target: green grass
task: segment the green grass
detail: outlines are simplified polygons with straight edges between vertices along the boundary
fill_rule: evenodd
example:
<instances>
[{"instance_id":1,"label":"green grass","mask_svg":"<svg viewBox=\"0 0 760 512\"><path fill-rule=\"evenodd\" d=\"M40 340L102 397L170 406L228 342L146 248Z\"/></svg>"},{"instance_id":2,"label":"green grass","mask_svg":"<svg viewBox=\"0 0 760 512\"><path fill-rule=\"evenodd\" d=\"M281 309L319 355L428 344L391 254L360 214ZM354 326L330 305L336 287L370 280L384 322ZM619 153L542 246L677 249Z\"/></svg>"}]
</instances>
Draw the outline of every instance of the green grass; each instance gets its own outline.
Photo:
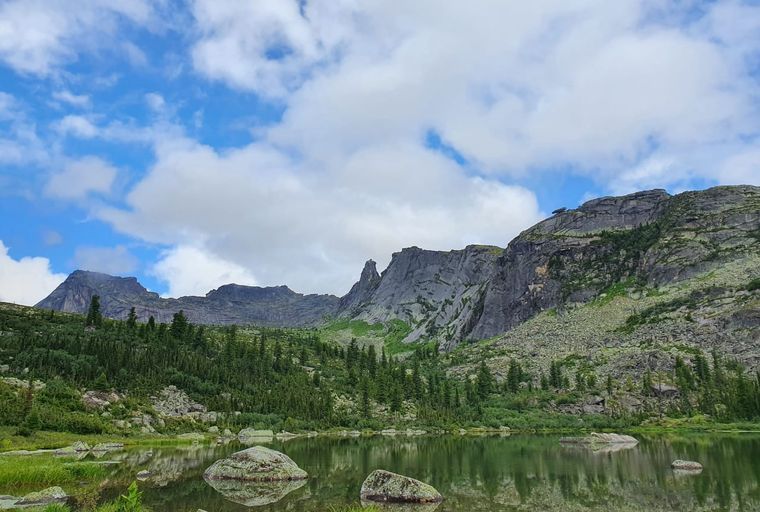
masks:
<instances>
[{"instance_id":1,"label":"green grass","mask_svg":"<svg viewBox=\"0 0 760 512\"><path fill-rule=\"evenodd\" d=\"M104 476L106 472L103 465L90 462L73 462L69 460L45 455L31 457L27 456L22 457L6 456L0 457L0 485L9 487L32 484L47 485L56 485L100 478Z\"/></svg>"},{"instance_id":2,"label":"green grass","mask_svg":"<svg viewBox=\"0 0 760 512\"><path fill-rule=\"evenodd\" d=\"M400 353L413 351L418 345L411 345L403 343L402 340L411 333L412 327L402 320L394 319L388 322L388 333L385 338L385 351L390 355L395 355Z\"/></svg>"},{"instance_id":3,"label":"green grass","mask_svg":"<svg viewBox=\"0 0 760 512\"><path fill-rule=\"evenodd\" d=\"M24 450L56 449L72 445L75 441L83 441L91 445L109 442L118 442L125 445L154 446L172 446L192 443L192 440L184 440L173 437L160 437L156 435L138 435L124 436L104 434L94 435L87 435L65 432L36 431L29 436L16 435L17 427L0 427L0 452Z\"/></svg>"},{"instance_id":4,"label":"green grass","mask_svg":"<svg viewBox=\"0 0 760 512\"><path fill-rule=\"evenodd\" d=\"M326 331L334 332L346 330L350 330L352 335L357 337L372 336L381 336L386 327L381 323L371 324L362 320L351 320L345 319L343 320L338 320L330 323L323 328Z\"/></svg>"}]
</instances>

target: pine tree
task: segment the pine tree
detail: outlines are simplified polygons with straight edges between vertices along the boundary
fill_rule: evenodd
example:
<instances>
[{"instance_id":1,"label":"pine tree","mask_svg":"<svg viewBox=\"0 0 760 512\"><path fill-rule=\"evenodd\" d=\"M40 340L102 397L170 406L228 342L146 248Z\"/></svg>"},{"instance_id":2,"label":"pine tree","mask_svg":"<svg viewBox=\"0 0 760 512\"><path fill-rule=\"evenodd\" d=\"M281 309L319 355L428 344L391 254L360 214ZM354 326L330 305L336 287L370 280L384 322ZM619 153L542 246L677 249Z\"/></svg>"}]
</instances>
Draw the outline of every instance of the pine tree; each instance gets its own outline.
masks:
<instances>
[{"instance_id":1,"label":"pine tree","mask_svg":"<svg viewBox=\"0 0 760 512\"><path fill-rule=\"evenodd\" d=\"M494 384L494 380L490 370L485 362L481 362L476 379L476 387L478 398L483 399L487 398L490 393L492 392Z\"/></svg>"},{"instance_id":2,"label":"pine tree","mask_svg":"<svg viewBox=\"0 0 760 512\"><path fill-rule=\"evenodd\" d=\"M522 370L519 364L515 359L511 359L510 362L507 375L507 389L512 393L518 392L522 376Z\"/></svg>"},{"instance_id":3,"label":"pine tree","mask_svg":"<svg viewBox=\"0 0 760 512\"><path fill-rule=\"evenodd\" d=\"M126 324L129 329L131 330L135 328L137 323L137 318L136 311L135 307L131 307L128 316Z\"/></svg>"},{"instance_id":4,"label":"pine tree","mask_svg":"<svg viewBox=\"0 0 760 512\"><path fill-rule=\"evenodd\" d=\"M99 376L93 384L93 389L100 391L106 391L110 389L107 377L105 373L101 372Z\"/></svg>"},{"instance_id":5,"label":"pine tree","mask_svg":"<svg viewBox=\"0 0 760 512\"><path fill-rule=\"evenodd\" d=\"M86 326L100 327L102 324L102 316L100 308L100 297L97 295L93 295L91 298L90 304L87 317L85 322Z\"/></svg>"},{"instance_id":6,"label":"pine tree","mask_svg":"<svg viewBox=\"0 0 760 512\"><path fill-rule=\"evenodd\" d=\"M365 378L361 380L360 388L362 417L366 418L370 418L370 406L369 389L369 385L368 380Z\"/></svg>"},{"instance_id":7,"label":"pine tree","mask_svg":"<svg viewBox=\"0 0 760 512\"><path fill-rule=\"evenodd\" d=\"M563 388L563 381L562 370L560 364L553 360L550 364L549 379L549 383L553 388L558 389Z\"/></svg>"},{"instance_id":8,"label":"pine tree","mask_svg":"<svg viewBox=\"0 0 760 512\"><path fill-rule=\"evenodd\" d=\"M171 324L170 331L171 335L176 339L182 339L188 331L189 324L187 318L182 309L173 315L173 319Z\"/></svg>"}]
</instances>

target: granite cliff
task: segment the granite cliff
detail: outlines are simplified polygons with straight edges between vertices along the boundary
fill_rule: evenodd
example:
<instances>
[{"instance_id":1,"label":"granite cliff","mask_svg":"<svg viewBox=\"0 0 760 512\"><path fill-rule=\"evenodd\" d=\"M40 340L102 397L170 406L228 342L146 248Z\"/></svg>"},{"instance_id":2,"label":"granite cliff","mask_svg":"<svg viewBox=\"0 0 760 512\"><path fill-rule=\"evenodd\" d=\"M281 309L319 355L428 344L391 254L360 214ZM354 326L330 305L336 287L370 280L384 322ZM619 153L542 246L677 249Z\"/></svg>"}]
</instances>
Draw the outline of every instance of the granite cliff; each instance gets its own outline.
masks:
<instances>
[{"instance_id":1,"label":"granite cliff","mask_svg":"<svg viewBox=\"0 0 760 512\"><path fill-rule=\"evenodd\" d=\"M661 189L588 201L576 209L559 209L557 213L520 234L504 248L475 245L452 251L432 251L411 247L394 254L389 265L380 275L373 260L367 262L358 281L344 297L299 294L284 286L264 288L226 284L203 297L161 298L142 287L134 278L122 278L81 271L76 271L37 307L72 312L85 313L92 294L100 295L105 315L123 319L133 305L142 320L152 315L159 321L168 321L176 310L183 309L192 322L214 324L251 323L272 326L314 326L333 318L372 324L405 323L404 342L435 340L448 350L464 341L490 338L510 331L544 311L560 311L596 300L616 287L653 289L693 279L736 262L750 262L760 251L760 187L735 186L671 195ZM760 269L748 263L745 278L760 277Z\"/></svg>"}]
</instances>

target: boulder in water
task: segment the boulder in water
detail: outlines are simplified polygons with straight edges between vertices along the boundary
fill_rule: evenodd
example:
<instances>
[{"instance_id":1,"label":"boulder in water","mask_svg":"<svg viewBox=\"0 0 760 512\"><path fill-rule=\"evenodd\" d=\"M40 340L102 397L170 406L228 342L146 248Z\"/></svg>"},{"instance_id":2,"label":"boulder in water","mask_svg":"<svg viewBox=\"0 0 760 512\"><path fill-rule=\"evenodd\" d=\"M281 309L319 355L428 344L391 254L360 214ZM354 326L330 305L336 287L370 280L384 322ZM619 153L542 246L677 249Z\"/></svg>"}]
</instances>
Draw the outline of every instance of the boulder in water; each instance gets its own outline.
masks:
<instances>
[{"instance_id":1,"label":"boulder in water","mask_svg":"<svg viewBox=\"0 0 760 512\"><path fill-rule=\"evenodd\" d=\"M265 442L270 442L274 439L274 434L272 430L258 430L250 428L244 428L238 434L238 440L242 443L249 444Z\"/></svg>"},{"instance_id":2,"label":"boulder in water","mask_svg":"<svg viewBox=\"0 0 760 512\"><path fill-rule=\"evenodd\" d=\"M54 503L58 503L66 501L68 497L61 487L53 486L37 492L30 493L26 495L18 501L16 502L16 506L46 505Z\"/></svg>"},{"instance_id":3,"label":"boulder in water","mask_svg":"<svg viewBox=\"0 0 760 512\"><path fill-rule=\"evenodd\" d=\"M569 437L561 438L559 442L566 444L597 445L616 444L637 444L638 440L632 436L612 433L591 433L590 435L583 437Z\"/></svg>"},{"instance_id":4,"label":"boulder in water","mask_svg":"<svg viewBox=\"0 0 760 512\"><path fill-rule=\"evenodd\" d=\"M219 460L210 466L204 473L204 477L207 481L212 480L268 481L302 480L307 478L308 474L286 455L262 446L257 446L231 454L228 458Z\"/></svg>"},{"instance_id":5,"label":"boulder in water","mask_svg":"<svg viewBox=\"0 0 760 512\"><path fill-rule=\"evenodd\" d=\"M383 470L375 470L364 481L361 488L361 499L374 502L417 503L439 503L443 498L440 493L433 487L416 479Z\"/></svg>"}]
</instances>

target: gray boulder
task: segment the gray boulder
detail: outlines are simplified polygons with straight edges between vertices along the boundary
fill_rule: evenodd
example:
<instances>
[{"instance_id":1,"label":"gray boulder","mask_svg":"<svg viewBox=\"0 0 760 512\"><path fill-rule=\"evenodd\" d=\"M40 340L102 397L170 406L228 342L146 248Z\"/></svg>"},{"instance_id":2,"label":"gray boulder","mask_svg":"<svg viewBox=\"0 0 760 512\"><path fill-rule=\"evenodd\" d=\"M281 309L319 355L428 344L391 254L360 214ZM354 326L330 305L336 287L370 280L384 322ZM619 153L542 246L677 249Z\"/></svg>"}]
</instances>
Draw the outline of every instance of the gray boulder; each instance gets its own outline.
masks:
<instances>
[{"instance_id":1,"label":"gray boulder","mask_svg":"<svg viewBox=\"0 0 760 512\"><path fill-rule=\"evenodd\" d=\"M115 451L123 449L123 443L100 443L91 448L93 452L102 452Z\"/></svg>"},{"instance_id":2,"label":"gray boulder","mask_svg":"<svg viewBox=\"0 0 760 512\"><path fill-rule=\"evenodd\" d=\"M68 497L61 487L53 486L40 491L30 493L26 495L18 501L16 503L17 506L42 505L48 505L48 504L64 502Z\"/></svg>"},{"instance_id":3,"label":"gray boulder","mask_svg":"<svg viewBox=\"0 0 760 512\"><path fill-rule=\"evenodd\" d=\"M443 500L442 495L433 487L416 479L383 470L375 470L363 482L360 493L362 500L376 502L417 503L437 503Z\"/></svg>"},{"instance_id":4,"label":"gray boulder","mask_svg":"<svg viewBox=\"0 0 760 512\"><path fill-rule=\"evenodd\" d=\"M205 471L203 476L207 481L222 480L257 481L263 482L272 481L302 480L307 478L308 474L286 455L262 446L256 446L234 453L226 459L218 460Z\"/></svg>"}]
</instances>

